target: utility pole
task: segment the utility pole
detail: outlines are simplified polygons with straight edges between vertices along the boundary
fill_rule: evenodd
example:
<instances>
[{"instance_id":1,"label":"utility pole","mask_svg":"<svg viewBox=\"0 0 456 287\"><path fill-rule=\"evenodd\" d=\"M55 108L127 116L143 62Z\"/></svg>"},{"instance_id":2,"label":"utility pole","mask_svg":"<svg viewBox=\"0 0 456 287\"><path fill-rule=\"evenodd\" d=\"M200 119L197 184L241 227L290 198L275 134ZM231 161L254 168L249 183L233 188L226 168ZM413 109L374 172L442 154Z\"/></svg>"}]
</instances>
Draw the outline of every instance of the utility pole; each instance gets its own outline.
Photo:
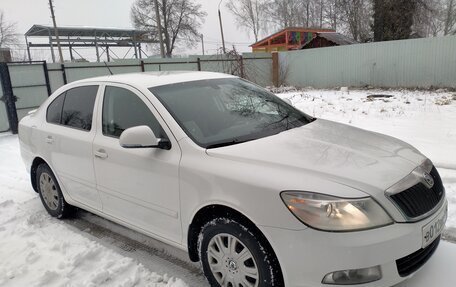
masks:
<instances>
[{"instance_id":1,"label":"utility pole","mask_svg":"<svg viewBox=\"0 0 456 287\"><path fill-rule=\"evenodd\" d=\"M52 0L49 0L49 5L51 13L51 17L53 22L55 37L56 37L58 49L59 53L60 63L64 63L62 51L60 43L59 35L54 12L54 8Z\"/></svg>"},{"instance_id":2,"label":"utility pole","mask_svg":"<svg viewBox=\"0 0 456 287\"><path fill-rule=\"evenodd\" d=\"M204 37L202 33L200 36L201 38L202 50L202 54L204 57L205 53L204 42Z\"/></svg>"},{"instance_id":3,"label":"utility pole","mask_svg":"<svg viewBox=\"0 0 456 287\"><path fill-rule=\"evenodd\" d=\"M160 17L160 13L158 4L158 0L154 0L155 6L156 19L158 31L159 37L160 46L161 56L163 58L165 58L165 52L163 40L162 30Z\"/></svg>"},{"instance_id":4,"label":"utility pole","mask_svg":"<svg viewBox=\"0 0 456 287\"><path fill-rule=\"evenodd\" d=\"M222 21L220 6L223 0L220 0L218 7L218 11L219 21L221 33L222 41L223 53L226 54L225 42L224 37Z\"/></svg>"}]
</instances>

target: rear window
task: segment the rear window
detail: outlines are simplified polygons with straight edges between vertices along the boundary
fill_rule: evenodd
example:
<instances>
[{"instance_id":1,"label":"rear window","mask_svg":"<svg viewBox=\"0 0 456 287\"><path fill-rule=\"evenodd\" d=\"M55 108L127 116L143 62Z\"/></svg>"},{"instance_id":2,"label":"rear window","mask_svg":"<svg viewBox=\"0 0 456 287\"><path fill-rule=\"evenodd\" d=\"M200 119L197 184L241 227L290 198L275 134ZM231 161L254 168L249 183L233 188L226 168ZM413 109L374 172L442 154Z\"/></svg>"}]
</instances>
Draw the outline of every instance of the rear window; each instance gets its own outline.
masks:
<instances>
[{"instance_id":1,"label":"rear window","mask_svg":"<svg viewBox=\"0 0 456 287\"><path fill-rule=\"evenodd\" d=\"M94 105L98 89L98 86L84 86L71 89L60 95L48 106L46 118L49 123L59 124L87 131L91 130Z\"/></svg>"},{"instance_id":2,"label":"rear window","mask_svg":"<svg viewBox=\"0 0 456 287\"><path fill-rule=\"evenodd\" d=\"M98 90L98 86L86 86L82 87L78 87L70 90L66 92L61 122L63 125L88 131L91 130L93 113L96 96Z\"/></svg>"},{"instance_id":3,"label":"rear window","mask_svg":"<svg viewBox=\"0 0 456 287\"><path fill-rule=\"evenodd\" d=\"M60 124L63 105L65 97L65 93L63 93L63 94L59 96L48 106L46 118L48 123Z\"/></svg>"}]
</instances>

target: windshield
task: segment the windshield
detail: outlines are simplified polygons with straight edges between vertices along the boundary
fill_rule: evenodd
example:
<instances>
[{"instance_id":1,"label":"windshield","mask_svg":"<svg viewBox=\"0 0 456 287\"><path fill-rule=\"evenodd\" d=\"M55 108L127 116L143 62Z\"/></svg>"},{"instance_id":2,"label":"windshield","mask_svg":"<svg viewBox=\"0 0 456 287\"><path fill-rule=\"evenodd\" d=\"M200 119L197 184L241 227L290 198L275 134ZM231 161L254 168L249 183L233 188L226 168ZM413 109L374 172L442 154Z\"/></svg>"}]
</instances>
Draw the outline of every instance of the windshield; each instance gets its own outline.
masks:
<instances>
[{"instance_id":1,"label":"windshield","mask_svg":"<svg viewBox=\"0 0 456 287\"><path fill-rule=\"evenodd\" d=\"M249 82L236 78L228 78L226 79L214 79L180 83L150 88L151 92L157 97L192 140L202 147L207 148L212 148L230 145L257 139L279 133L286 130L302 126L310 122L312 118L289 105L271 93Z\"/></svg>"}]
</instances>

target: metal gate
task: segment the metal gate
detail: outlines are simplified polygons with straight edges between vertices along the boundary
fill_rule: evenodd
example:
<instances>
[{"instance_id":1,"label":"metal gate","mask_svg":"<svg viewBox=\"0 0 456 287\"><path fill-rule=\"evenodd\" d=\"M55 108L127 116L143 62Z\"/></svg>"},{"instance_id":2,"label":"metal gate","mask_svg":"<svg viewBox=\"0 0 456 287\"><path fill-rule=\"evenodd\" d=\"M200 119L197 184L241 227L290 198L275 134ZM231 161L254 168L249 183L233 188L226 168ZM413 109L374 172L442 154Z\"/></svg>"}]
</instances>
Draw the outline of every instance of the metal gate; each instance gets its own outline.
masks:
<instances>
[{"instance_id":1,"label":"metal gate","mask_svg":"<svg viewBox=\"0 0 456 287\"><path fill-rule=\"evenodd\" d=\"M3 102L5 98L4 99L3 90L1 86L0 88L0 133L3 132L8 131L10 128L8 119L8 115L6 107L6 102L4 105ZM1 81L0 84L1 85L2 85Z\"/></svg>"},{"instance_id":2,"label":"metal gate","mask_svg":"<svg viewBox=\"0 0 456 287\"><path fill-rule=\"evenodd\" d=\"M17 133L17 124L28 112L40 106L51 93L48 71L46 61L38 61L36 62L18 62L0 63L0 74L2 90L0 99L5 105L0 104L0 132L10 130L14 133ZM5 122L5 112L8 123Z\"/></svg>"}]
</instances>

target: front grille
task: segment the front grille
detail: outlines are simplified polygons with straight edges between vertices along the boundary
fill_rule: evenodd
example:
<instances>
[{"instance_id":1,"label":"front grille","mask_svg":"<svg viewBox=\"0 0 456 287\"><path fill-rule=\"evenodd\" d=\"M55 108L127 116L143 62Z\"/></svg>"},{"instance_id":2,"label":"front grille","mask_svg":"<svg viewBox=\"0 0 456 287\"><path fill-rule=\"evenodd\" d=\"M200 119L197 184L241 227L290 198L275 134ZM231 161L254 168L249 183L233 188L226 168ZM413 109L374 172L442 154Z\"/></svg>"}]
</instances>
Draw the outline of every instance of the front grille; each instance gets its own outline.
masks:
<instances>
[{"instance_id":1,"label":"front grille","mask_svg":"<svg viewBox=\"0 0 456 287\"><path fill-rule=\"evenodd\" d=\"M400 259L396 260L397 269L400 276L405 277L413 273L426 263L429 258L433 255L439 244L440 240L440 236L434 240L430 245L423 249L423 248L411 254Z\"/></svg>"},{"instance_id":2,"label":"front grille","mask_svg":"<svg viewBox=\"0 0 456 287\"><path fill-rule=\"evenodd\" d=\"M444 195L444 188L441 179L437 170L434 166L430 173L434 180L434 186L430 189L428 188L421 182L413 186L408 189L396 194L389 196L397 205L409 218L413 218L418 217L432 210L441 200Z\"/></svg>"}]
</instances>

